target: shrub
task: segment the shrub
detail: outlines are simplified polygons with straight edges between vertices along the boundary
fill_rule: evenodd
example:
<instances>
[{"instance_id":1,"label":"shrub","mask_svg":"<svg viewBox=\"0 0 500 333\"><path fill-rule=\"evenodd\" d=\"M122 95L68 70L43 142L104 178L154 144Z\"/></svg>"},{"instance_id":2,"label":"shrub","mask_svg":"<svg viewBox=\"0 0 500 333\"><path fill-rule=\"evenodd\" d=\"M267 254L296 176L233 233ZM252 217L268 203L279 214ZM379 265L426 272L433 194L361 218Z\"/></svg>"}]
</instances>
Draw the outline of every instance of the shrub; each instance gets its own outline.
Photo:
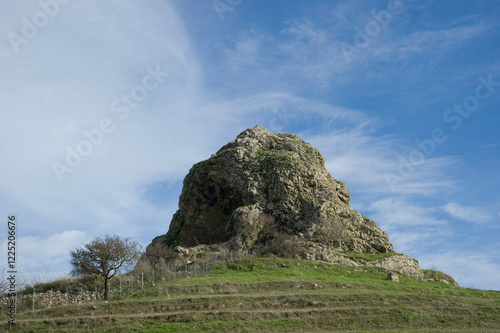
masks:
<instances>
[{"instance_id":1,"label":"shrub","mask_svg":"<svg viewBox=\"0 0 500 333\"><path fill-rule=\"evenodd\" d=\"M346 235L346 228L341 219L337 217L333 217L329 219L323 219L315 226L314 235L315 240L323 244L336 245L340 244L339 242L345 239Z\"/></svg>"},{"instance_id":2,"label":"shrub","mask_svg":"<svg viewBox=\"0 0 500 333\"><path fill-rule=\"evenodd\" d=\"M297 241L295 237L290 235L283 232L275 232L274 235L272 244L269 247L269 253L273 254L276 256L284 258L296 258L300 257L301 250L297 245Z\"/></svg>"},{"instance_id":3,"label":"shrub","mask_svg":"<svg viewBox=\"0 0 500 333\"><path fill-rule=\"evenodd\" d=\"M142 256L141 261L145 260L153 267L162 267L167 263L174 262L178 257L177 253L170 247L163 244L157 242L148 246L144 255Z\"/></svg>"},{"instance_id":4,"label":"shrub","mask_svg":"<svg viewBox=\"0 0 500 333\"><path fill-rule=\"evenodd\" d=\"M263 228L259 231L257 239L261 242L264 242L272 239L277 231L277 227L276 222L273 216L269 214L261 214L258 218L257 224L261 224Z\"/></svg>"},{"instance_id":5,"label":"shrub","mask_svg":"<svg viewBox=\"0 0 500 333\"><path fill-rule=\"evenodd\" d=\"M260 251L259 256L263 257L267 255L269 253L269 249L270 248L266 247Z\"/></svg>"}]
</instances>

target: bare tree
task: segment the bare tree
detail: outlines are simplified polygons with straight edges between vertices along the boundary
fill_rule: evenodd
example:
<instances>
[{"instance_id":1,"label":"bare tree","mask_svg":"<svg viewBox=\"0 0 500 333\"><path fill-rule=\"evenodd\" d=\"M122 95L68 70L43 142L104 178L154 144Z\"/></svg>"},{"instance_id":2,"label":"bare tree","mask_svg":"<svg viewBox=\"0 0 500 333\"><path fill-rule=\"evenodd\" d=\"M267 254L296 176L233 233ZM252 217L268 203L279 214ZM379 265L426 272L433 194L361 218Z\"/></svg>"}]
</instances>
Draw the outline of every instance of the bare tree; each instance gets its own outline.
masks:
<instances>
[{"instance_id":1,"label":"bare tree","mask_svg":"<svg viewBox=\"0 0 500 333\"><path fill-rule=\"evenodd\" d=\"M8 274L8 270L5 266L1 266L0 271L0 295L4 293L8 293L11 287L11 284L9 280L10 275ZM26 280L25 276L22 276L16 275L15 283L16 289L17 291L26 286Z\"/></svg>"},{"instance_id":2,"label":"bare tree","mask_svg":"<svg viewBox=\"0 0 500 333\"><path fill-rule=\"evenodd\" d=\"M106 235L104 239L96 238L89 243L83 245L82 247L70 252L71 256L70 262L72 266L71 275L77 277L92 277L96 278L101 277L104 279L104 296L105 300L109 300L109 280L117 274L120 269L129 265L139 258L141 249L140 245L136 241L131 241L127 238L123 239L116 235Z\"/></svg>"},{"instance_id":3,"label":"bare tree","mask_svg":"<svg viewBox=\"0 0 500 333\"><path fill-rule=\"evenodd\" d=\"M5 267L1 267L0 270L0 294L1 294L8 290L9 288L10 283L9 282L7 279L6 271Z\"/></svg>"},{"instance_id":4,"label":"bare tree","mask_svg":"<svg viewBox=\"0 0 500 333\"><path fill-rule=\"evenodd\" d=\"M179 257L175 250L159 242L155 243L150 245L146 249L145 255L144 256L144 260L148 260L150 264L154 267L159 267L163 266L166 262L173 262ZM141 262L143 259L141 257Z\"/></svg>"}]
</instances>

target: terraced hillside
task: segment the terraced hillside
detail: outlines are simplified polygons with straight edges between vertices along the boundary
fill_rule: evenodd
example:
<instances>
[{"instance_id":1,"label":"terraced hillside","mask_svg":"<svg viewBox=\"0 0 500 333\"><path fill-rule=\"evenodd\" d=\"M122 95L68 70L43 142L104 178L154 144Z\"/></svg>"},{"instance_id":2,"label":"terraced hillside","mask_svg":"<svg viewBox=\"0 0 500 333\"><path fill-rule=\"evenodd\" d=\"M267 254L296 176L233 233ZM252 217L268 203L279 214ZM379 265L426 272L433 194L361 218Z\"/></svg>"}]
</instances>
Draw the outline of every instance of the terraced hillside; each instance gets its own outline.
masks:
<instances>
[{"instance_id":1,"label":"terraced hillside","mask_svg":"<svg viewBox=\"0 0 500 333\"><path fill-rule=\"evenodd\" d=\"M500 292L467 289L441 283L419 281L400 276L400 282L386 280L387 270L375 267L365 268L334 265L309 261L272 258L256 258L239 260L218 264L206 277L161 283L140 293L125 295L123 300L79 305L62 306L33 312L29 311L18 314L15 331L23 332L246 332L500 332ZM0 330L10 328L4 317Z\"/></svg>"}]
</instances>

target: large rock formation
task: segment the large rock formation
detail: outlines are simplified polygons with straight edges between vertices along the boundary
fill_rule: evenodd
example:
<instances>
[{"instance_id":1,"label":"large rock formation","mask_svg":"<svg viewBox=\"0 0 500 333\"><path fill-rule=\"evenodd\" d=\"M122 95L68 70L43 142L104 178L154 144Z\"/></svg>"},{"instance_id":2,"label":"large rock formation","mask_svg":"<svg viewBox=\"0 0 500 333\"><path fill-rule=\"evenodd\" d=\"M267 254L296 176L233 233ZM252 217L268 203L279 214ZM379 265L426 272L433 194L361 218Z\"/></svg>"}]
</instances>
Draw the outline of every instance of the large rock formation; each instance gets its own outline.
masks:
<instances>
[{"instance_id":1,"label":"large rock formation","mask_svg":"<svg viewBox=\"0 0 500 333\"><path fill-rule=\"evenodd\" d=\"M224 244L230 249L249 249L271 238L276 230L296 237L297 241L309 247L313 244L319 244L342 251L362 253L381 253L394 252L386 233L371 220L352 209L349 203L350 197L346 185L341 181L334 179L325 168L324 160L319 151L294 134L274 134L257 125L241 133L236 139L223 147L209 159L195 164L185 178L179 202L179 209L174 216L166 235L157 237L152 241L172 246L191 247L201 244Z\"/></svg>"}]
</instances>

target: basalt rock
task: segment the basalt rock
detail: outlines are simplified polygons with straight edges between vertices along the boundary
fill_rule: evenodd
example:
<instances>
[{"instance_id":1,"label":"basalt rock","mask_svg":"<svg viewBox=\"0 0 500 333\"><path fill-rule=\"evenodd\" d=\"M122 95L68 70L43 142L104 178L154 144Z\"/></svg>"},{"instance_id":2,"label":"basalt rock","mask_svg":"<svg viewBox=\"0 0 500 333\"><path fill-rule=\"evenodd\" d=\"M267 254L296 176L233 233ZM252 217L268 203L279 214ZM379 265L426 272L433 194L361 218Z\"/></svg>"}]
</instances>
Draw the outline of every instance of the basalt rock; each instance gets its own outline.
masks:
<instances>
[{"instance_id":1,"label":"basalt rock","mask_svg":"<svg viewBox=\"0 0 500 333\"><path fill-rule=\"evenodd\" d=\"M292 235L302 244L312 243L319 244L342 251L362 253L382 253L393 252L393 248L386 233L371 220L351 208L349 191L343 181L334 179L325 168L324 160L319 151L295 134L274 134L261 127L257 126L246 130L208 159L194 165L185 178L179 202L179 208L172 220L167 234L154 239L153 243L158 242L174 247L178 246L188 248L203 244L207 245L222 244L231 249L250 249L271 239L276 232Z\"/></svg>"}]
</instances>

